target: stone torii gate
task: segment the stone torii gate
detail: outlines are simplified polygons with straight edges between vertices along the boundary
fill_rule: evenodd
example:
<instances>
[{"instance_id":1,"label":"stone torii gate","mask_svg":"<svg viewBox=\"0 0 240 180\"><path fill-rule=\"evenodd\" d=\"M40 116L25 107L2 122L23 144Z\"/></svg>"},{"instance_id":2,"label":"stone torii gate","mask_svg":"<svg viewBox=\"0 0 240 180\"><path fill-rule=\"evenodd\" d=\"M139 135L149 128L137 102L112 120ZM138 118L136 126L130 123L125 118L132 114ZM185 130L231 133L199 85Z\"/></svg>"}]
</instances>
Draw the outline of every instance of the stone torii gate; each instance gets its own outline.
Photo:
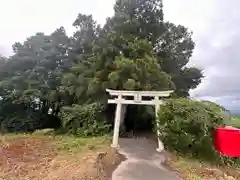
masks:
<instances>
[{"instance_id":1,"label":"stone torii gate","mask_svg":"<svg viewBox=\"0 0 240 180\"><path fill-rule=\"evenodd\" d=\"M117 148L119 147L118 141L119 139L119 131L121 122L123 122L125 111L125 106L123 105L129 105L133 104L140 105L154 105L155 107L156 121L159 109L161 104L163 104L163 100L159 99L162 97L169 97L170 95L173 91L126 91L116 90L106 89L106 90L111 96L115 96L117 98L113 99L109 99L108 102L110 104L117 104L115 116L114 127L114 133L113 138L112 147ZM158 140L158 146L157 151L160 152L164 149L164 146L159 138L159 130L157 130ZM143 100L143 97L148 97L153 99L150 100ZM132 100L128 100L124 98L129 97L131 97L128 99L134 99Z\"/></svg>"}]
</instances>

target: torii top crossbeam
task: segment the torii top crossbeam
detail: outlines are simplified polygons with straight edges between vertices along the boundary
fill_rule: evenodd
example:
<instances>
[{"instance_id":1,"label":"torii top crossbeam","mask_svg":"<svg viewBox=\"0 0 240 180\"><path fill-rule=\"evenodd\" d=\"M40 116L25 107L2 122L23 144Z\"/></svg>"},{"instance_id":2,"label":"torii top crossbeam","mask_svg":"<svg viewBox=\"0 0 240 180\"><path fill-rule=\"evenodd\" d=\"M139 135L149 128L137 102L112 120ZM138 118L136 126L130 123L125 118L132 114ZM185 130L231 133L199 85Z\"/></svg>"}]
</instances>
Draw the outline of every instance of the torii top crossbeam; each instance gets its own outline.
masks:
<instances>
[{"instance_id":1,"label":"torii top crossbeam","mask_svg":"<svg viewBox=\"0 0 240 180\"><path fill-rule=\"evenodd\" d=\"M120 90L122 91L116 90L106 89L107 93L108 91L110 95L116 96L120 95L125 96L133 96L137 94L138 94L145 97L156 97L154 96L163 97L169 97L169 96L173 91L174 90L166 91L132 91Z\"/></svg>"},{"instance_id":2,"label":"torii top crossbeam","mask_svg":"<svg viewBox=\"0 0 240 180\"><path fill-rule=\"evenodd\" d=\"M108 100L108 103L113 104L118 104L116 103L125 104L130 104L147 105L157 105L162 104L162 100L161 100L158 98L165 97L169 97L170 95L173 91L132 91L120 90L116 90L106 89L107 92L112 96L117 96L117 98ZM154 99L150 100L143 100L143 97L151 97ZM133 97L134 100L128 100L123 97L127 97L125 96L132 97Z\"/></svg>"}]
</instances>

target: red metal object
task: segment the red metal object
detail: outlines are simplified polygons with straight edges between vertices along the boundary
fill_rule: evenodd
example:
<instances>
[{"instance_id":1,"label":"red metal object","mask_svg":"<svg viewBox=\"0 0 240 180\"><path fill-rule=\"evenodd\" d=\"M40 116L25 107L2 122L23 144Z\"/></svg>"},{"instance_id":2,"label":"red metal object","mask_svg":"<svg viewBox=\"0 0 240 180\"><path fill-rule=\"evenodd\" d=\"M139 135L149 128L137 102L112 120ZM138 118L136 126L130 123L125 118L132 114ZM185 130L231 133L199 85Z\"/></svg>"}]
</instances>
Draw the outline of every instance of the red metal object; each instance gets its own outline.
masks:
<instances>
[{"instance_id":1,"label":"red metal object","mask_svg":"<svg viewBox=\"0 0 240 180\"><path fill-rule=\"evenodd\" d=\"M214 136L214 142L215 150L219 152L224 156L233 157L240 157L240 129L225 127L218 127L215 129Z\"/></svg>"}]
</instances>

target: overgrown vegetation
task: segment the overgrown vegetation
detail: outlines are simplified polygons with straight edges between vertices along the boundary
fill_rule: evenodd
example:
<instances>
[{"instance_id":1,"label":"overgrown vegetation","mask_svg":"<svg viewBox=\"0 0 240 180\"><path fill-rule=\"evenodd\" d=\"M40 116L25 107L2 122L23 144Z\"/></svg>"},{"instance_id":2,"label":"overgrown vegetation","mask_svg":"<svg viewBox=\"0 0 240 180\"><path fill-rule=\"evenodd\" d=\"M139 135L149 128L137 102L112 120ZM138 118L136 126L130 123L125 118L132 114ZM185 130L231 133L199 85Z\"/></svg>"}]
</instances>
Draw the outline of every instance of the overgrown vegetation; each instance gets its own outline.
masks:
<instances>
[{"instance_id":1,"label":"overgrown vegetation","mask_svg":"<svg viewBox=\"0 0 240 180\"><path fill-rule=\"evenodd\" d=\"M61 120L62 118L62 123L63 129L67 129L69 133L76 135L85 136L96 136L103 135L109 132L109 128L110 126L105 123L103 116L103 106L100 105L102 104L98 104L94 103L95 104L78 105L74 105L71 107L65 106L67 107L63 107L60 116Z\"/></svg>"},{"instance_id":2,"label":"overgrown vegetation","mask_svg":"<svg viewBox=\"0 0 240 180\"><path fill-rule=\"evenodd\" d=\"M194 49L194 45L191 32L183 26L164 21L163 12L163 5L161 0L142 0L122 1L115 2L113 17L109 17L102 27L93 20L92 15L79 14L72 24L76 29L72 36L67 37L64 27L57 28L54 32L48 35L40 32L27 38L24 42L18 42L13 45L14 54L7 58L0 56L0 116L1 132L25 132L45 128L63 128L68 132L75 134L86 135L103 134L109 130L107 124L112 124L114 112L112 107L107 105L107 99L106 88L126 90L175 90L175 96L188 97L190 89L196 88L201 81L202 75L201 71L194 67L186 67ZM142 108L141 112L137 109L127 117L130 119L136 119L140 120L152 116L146 108ZM104 107L104 112L100 114L101 109L93 108L93 103L97 103Z\"/></svg>"},{"instance_id":3,"label":"overgrown vegetation","mask_svg":"<svg viewBox=\"0 0 240 180\"><path fill-rule=\"evenodd\" d=\"M214 150L213 141L213 131L215 127L220 126L224 126L226 120L226 116L221 113L221 108L215 108L218 106L204 102L181 98L183 99L179 99L169 100L166 104L161 107L161 111L159 111L160 136L161 138L169 149L176 151L181 154L186 155L206 161L212 163L216 163L222 165L240 165L239 159L236 159L224 157Z\"/></svg>"}]
</instances>

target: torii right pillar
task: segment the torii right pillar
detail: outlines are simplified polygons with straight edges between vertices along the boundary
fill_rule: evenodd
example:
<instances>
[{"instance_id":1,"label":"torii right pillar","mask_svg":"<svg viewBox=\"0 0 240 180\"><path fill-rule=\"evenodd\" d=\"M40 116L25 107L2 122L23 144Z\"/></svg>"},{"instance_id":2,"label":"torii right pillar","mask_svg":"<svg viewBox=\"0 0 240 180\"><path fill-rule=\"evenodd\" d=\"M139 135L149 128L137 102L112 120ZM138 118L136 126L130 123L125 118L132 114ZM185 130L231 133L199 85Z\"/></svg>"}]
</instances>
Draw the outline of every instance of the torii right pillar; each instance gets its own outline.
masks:
<instances>
[{"instance_id":1,"label":"torii right pillar","mask_svg":"<svg viewBox=\"0 0 240 180\"><path fill-rule=\"evenodd\" d=\"M159 124L158 117L158 113L160 109L160 104L156 103L155 106L155 115L156 119L157 131L158 145L157 151L160 152L162 152L164 149L164 145L160 139L160 135ZM156 102L159 101L159 97L155 97Z\"/></svg>"}]
</instances>

